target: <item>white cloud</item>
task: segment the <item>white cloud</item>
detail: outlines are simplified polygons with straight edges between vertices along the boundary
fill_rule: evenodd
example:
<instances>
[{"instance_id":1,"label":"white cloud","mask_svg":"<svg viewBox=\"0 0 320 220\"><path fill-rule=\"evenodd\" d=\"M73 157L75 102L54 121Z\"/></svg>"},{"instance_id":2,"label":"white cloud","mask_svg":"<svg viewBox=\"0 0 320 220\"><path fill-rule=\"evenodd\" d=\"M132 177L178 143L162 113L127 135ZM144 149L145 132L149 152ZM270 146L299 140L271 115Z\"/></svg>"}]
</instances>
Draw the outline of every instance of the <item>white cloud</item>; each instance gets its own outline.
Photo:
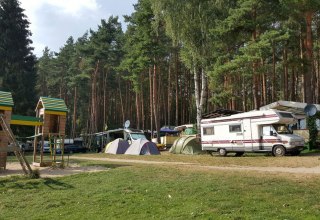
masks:
<instances>
[{"instance_id":1,"label":"white cloud","mask_svg":"<svg viewBox=\"0 0 320 220\"><path fill-rule=\"evenodd\" d=\"M34 42L32 46L35 48L34 52L38 57L42 55L42 52L45 46L48 46L50 50L57 51L64 45L69 36L73 36L75 40L91 28L95 30L100 23L100 19L108 19L109 15L119 16L119 20L123 22L122 15L131 14L133 10L132 4L134 4L139 0L20 0L22 8L25 9L25 14L30 22L30 26L29 28L33 34L31 38Z\"/></svg>"},{"instance_id":2,"label":"white cloud","mask_svg":"<svg viewBox=\"0 0 320 220\"><path fill-rule=\"evenodd\" d=\"M43 1L47 4L51 6L53 6L59 8L63 13L72 15L73 16L77 16L82 13L80 12L85 9L87 10L94 11L95 11L99 8L97 3L96 0L80 0L82 1L76 0L41 0Z\"/></svg>"},{"instance_id":3,"label":"white cloud","mask_svg":"<svg viewBox=\"0 0 320 220\"><path fill-rule=\"evenodd\" d=\"M27 0L21 0L21 4L23 8L27 11L31 12L32 16L42 7L45 5L47 7L55 7L62 11L63 13L67 14L76 15L84 9L94 11L98 10L99 7L96 1L97 0L31 0L33 1Z\"/></svg>"}]
</instances>

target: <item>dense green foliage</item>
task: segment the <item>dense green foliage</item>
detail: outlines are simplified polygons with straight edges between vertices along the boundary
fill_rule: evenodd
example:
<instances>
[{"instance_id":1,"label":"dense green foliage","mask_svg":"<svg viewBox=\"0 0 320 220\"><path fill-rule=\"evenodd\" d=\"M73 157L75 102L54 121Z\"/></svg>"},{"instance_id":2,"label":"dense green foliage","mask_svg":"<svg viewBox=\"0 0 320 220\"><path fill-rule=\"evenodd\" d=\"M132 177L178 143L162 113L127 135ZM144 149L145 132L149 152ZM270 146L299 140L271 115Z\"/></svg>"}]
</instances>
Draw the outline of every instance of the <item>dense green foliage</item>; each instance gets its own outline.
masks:
<instances>
[{"instance_id":1,"label":"dense green foliage","mask_svg":"<svg viewBox=\"0 0 320 220\"><path fill-rule=\"evenodd\" d=\"M59 51L55 52L46 47L37 64L37 81L34 80L34 58L31 52L28 25L17 1L2 0L0 25L1 29L1 39L11 39L0 41L0 64L3 89L13 91L17 109L30 109L35 105L30 102L36 97L33 93L35 87L38 95L63 98L69 107L67 134L73 136L101 131L107 126L111 128L122 127L124 121L130 119L132 127L155 130L166 124L178 125L188 123L199 123L202 114L218 108L223 108L246 111L251 110L278 100L288 100L311 103L320 103L320 1L310 0L274 0L270 1L252 0L232 0L224 1L216 0L190 1L176 0L139 0L135 6L133 14L125 16L127 27L125 34L117 17L102 19L96 30L90 30L78 39L69 38ZM6 17L6 11L13 10L8 5L16 5L17 10L10 19ZM20 45L24 50L12 49ZM21 82L28 82L26 86L21 86ZM17 60L26 62L16 64ZM19 38L19 43L12 45ZM15 33L13 38L11 31Z\"/></svg>"},{"instance_id":2,"label":"dense green foliage","mask_svg":"<svg viewBox=\"0 0 320 220\"><path fill-rule=\"evenodd\" d=\"M36 101L35 84L36 74L35 65L36 59L32 52L33 48L29 45L33 42L30 39L31 34L29 30L29 23L20 6L19 0L1 0L0 3L0 90L5 91L12 92L14 103L15 112L19 114L32 115L34 114L34 106Z\"/></svg>"},{"instance_id":3,"label":"dense green foliage","mask_svg":"<svg viewBox=\"0 0 320 220\"><path fill-rule=\"evenodd\" d=\"M319 178L306 178L298 180L280 175L267 175L255 173L239 172L229 172L206 170L194 170L189 168L164 167L149 165L132 165L117 163L112 164L103 162L89 162L85 165L106 166L109 170L96 173L87 173L58 178L46 178L35 180L28 180L18 177L0 178L0 219L7 219L127 219L189 219L194 218L207 219L316 219L320 217L318 204L319 192Z\"/></svg>"}]
</instances>

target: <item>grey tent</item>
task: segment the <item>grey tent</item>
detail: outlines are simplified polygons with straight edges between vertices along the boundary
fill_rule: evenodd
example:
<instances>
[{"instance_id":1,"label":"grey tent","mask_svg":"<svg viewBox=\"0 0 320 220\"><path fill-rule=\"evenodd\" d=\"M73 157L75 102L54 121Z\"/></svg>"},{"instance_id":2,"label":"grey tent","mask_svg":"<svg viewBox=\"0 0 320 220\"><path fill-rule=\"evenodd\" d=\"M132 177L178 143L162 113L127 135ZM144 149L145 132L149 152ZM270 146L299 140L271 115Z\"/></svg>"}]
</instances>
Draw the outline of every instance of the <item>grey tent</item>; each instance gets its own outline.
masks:
<instances>
[{"instance_id":1,"label":"grey tent","mask_svg":"<svg viewBox=\"0 0 320 220\"><path fill-rule=\"evenodd\" d=\"M184 137L179 138L172 144L174 145L170 148L169 152L175 154L202 154L206 152L202 151L201 145L200 138L195 137L191 136L186 136Z\"/></svg>"},{"instance_id":2,"label":"grey tent","mask_svg":"<svg viewBox=\"0 0 320 220\"><path fill-rule=\"evenodd\" d=\"M149 141L144 139L140 139L133 141L133 142L125 153L125 154L134 155L159 155L160 153L155 143Z\"/></svg>"},{"instance_id":3,"label":"grey tent","mask_svg":"<svg viewBox=\"0 0 320 220\"><path fill-rule=\"evenodd\" d=\"M120 138L117 139L109 143L106 147L105 153L114 154L124 154L129 147L129 143Z\"/></svg>"}]
</instances>

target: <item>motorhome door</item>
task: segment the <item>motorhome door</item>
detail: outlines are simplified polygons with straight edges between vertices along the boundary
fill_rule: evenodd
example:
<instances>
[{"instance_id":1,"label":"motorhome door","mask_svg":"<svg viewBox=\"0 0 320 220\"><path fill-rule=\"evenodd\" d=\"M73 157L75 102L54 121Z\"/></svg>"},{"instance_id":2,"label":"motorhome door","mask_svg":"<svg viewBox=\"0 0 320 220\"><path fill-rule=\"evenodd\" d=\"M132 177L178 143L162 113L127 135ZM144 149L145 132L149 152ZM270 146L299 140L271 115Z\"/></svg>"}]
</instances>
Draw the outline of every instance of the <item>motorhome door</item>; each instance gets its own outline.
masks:
<instances>
[{"instance_id":1,"label":"motorhome door","mask_svg":"<svg viewBox=\"0 0 320 220\"><path fill-rule=\"evenodd\" d=\"M252 151L253 149L252 130L251 119L244 119L242 120L243 130L243 140L245 151Z\"/></svg>"}]
</instances>

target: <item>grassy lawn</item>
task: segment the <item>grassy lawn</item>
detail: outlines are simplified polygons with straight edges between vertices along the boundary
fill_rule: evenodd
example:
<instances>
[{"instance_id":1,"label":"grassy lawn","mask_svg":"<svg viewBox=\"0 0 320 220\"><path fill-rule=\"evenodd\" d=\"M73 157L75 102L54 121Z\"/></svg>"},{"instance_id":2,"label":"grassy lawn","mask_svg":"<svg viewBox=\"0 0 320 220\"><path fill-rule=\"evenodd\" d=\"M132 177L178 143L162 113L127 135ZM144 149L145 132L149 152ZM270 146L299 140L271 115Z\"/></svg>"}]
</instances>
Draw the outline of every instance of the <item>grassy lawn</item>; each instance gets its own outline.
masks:
<instances>
[{"instance_id":1,"label":"grassy lawn","mask_svg":"<svg viewBox=\"0 0 320 220\"><path fill-rule=\"evenodd\" d=\"M286 219L320 219L320 177L316 175L300 178L292 178L288 175L269 174L250 172L239 172L204 170L193 170L186 167L173 166L167 167L163 165L124 164L100 161L78 161L83 165L94 165L105 166L111 169L96 173L85 173L52 179L48 178L30 180L20 177L0 178L0 219L153 219ZM236 159L231 157L224 160ZM150 157L142 157L146 159Z\"/></svg>"}]
</instances>

